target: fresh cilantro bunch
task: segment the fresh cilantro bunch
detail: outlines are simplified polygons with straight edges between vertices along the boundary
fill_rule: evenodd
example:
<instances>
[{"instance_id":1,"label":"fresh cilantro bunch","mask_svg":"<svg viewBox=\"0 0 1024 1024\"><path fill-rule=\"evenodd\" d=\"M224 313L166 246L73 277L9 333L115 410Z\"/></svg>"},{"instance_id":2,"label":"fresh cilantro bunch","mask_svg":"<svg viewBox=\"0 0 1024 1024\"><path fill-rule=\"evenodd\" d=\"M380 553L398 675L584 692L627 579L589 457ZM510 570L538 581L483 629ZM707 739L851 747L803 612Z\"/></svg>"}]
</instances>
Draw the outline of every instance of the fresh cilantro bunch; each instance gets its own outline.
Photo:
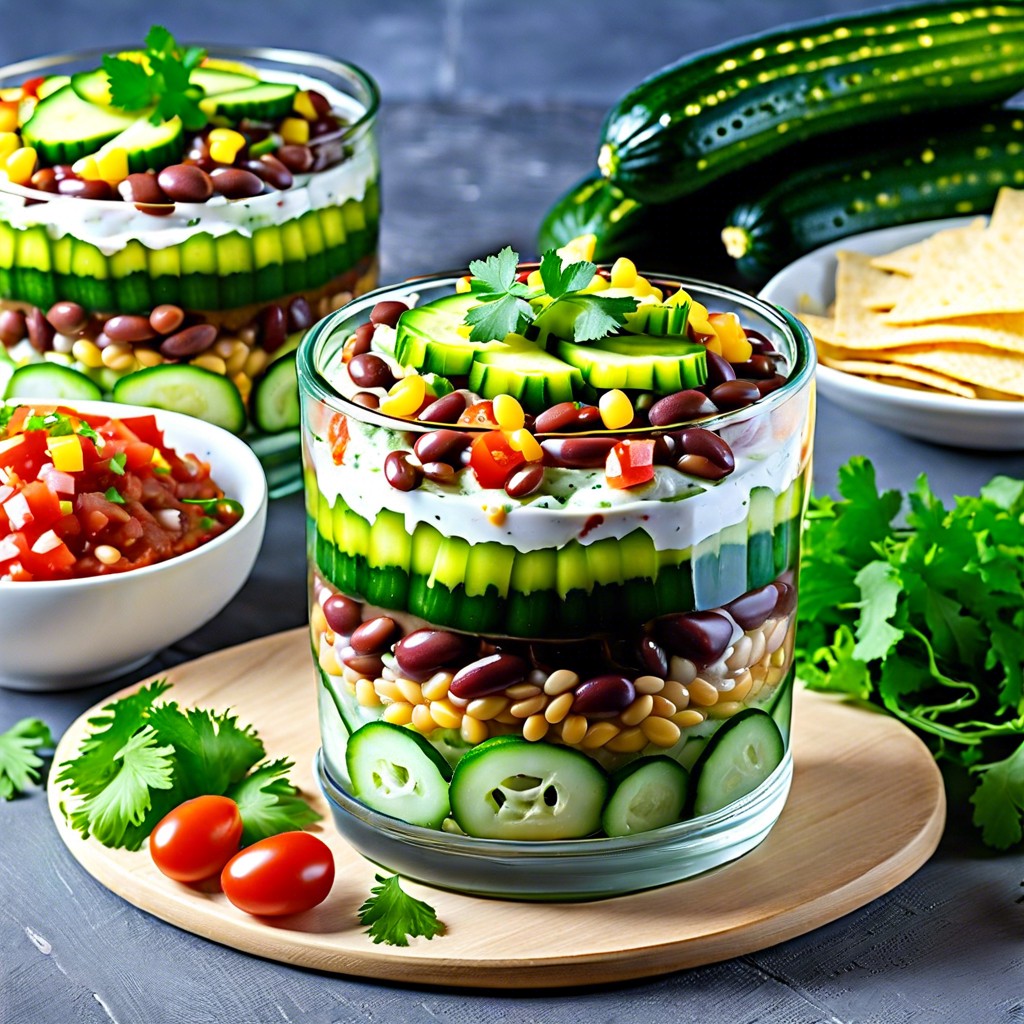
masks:
<instances>
[{"instance_id":1,"label":"fresh cilantro bunch","mask_svg":"<svg viewBox=\"0 0 1024 1024\"><path fill-rule=\"evenodd\" d=\"M42 749L53 750L54 742L50 729L39 719L27 718L18 722L8 730L0 734L0 798L10 800L21 793L31 784L39 781L39 770L44 763L38 752Z\"/></svg>"},{"instance_id":2,"label":"fresh cilantro bunch","mask_svg":"<svg viewBox=\"0 0 1024 1024\"><path fill-rule=\"evenodd\" d=\"M196 131L204 127L209 119L198 104L205 94L200 86L190 84L190 74L206 58L206 51L198 47L182 47L164 26L153 25L145 38L145 49L142 60L105 55L101 64L108 77L112 105L128 111L154 108L149 119L155 125L178 116L187 130Z\"/></svg>"},{"instance_id":3,"label":"fresh cilantro bunch","mask_svg":"<svg viewBox=\"0 0 1024 1024\"><path fill-rule=\"evenodd\" d=\"M91 728L74 759L62 763L55 782L76 799L69 816L71 825L85 836L92 835L106 846L139 849L153 828L171 810L187 799L206 794L226 795L237 803L243 820L243 844L249 844L283 831L300 830L320 817L301 797L286 777L292 763L282 759L260 763L267 752L253 728L239 725L236 715L197 708L182 708L174 701L156 702L171 687L159 680L107 705L89 723Z\"/></svg>"},{"instance_id":4,"label":"fresh cilantro bunch","mask_svg":"<svg viewBox=\"0 0 1024 1024\"><path fill-rule=\"evenodd\" d=\"M367 931L373 942L408 947L408 938L419 936L429 939L445 933L445 926L438 920L435 910L427 903L409 895L401 888L399 876L376 875L377 886L371 887L371 895L360 907L358 914L361 923L368 926Z\"/></svg>"},{"instance_id":5,"label":"fresh cilantro bunch","mask_svg":"<svg viewBox=\"0 0 1024 1024\"><path fill-rule=\"evenodd\" d=\"M606 336L624 324L626 315L637 309L637 299L630 297L612 297L582 291L592 282L597 270L595 263L584 261L565 264L555 249L543 253L539 269L543 287L530 288L518 279L519 254L506 246L498 254L470 262L471 288L481 303L467 311L465 322L471 326L470 341L503 340L510 333L523 334L535 322L554 320L556 307L560 314L567 311L572 342L595 341ZM551 301L538 307L532 301L550 296Z\"/></svg>"},{"instance_id":6,"label":"fresh cilantro bunch","mask_svg":"<svg viewBox=\"0 0 1024 1024\"><path fill-rule=\"evenodd\" d=\"M997 476L975 497L957 497L953 509L946 509L921 475L908 497L905 527L892 525L904 504L899 491L878 492L872 463L859 456L840 469L838 489L842 499L812 498L803 536L797 650L798 672L810 688L840 692L880 705L920 733L940 760L967 770L978 781L971 798L974 820L987 844L1003 850L1020 843L1024 832L1024 481Z\"/></svg>"}]
</instances>

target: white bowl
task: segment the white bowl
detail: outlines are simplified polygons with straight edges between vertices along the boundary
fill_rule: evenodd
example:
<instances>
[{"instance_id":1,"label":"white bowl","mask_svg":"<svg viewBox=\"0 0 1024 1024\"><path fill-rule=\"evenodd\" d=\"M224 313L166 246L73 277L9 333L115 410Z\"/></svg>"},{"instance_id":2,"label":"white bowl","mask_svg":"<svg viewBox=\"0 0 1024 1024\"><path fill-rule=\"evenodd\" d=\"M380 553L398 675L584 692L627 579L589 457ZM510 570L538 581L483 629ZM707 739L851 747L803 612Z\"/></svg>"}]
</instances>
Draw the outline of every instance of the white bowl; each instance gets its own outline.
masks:
<instances>
[{"instance_id":1,"label":"white bowl","mask_svg":"<svg viewBox=\"0 0 1024 1024\"><path fill-rule=\"evenodd\" d=\"M935 443L964 448L992 450L1024 450L1024 402L971 399L929 393L860 378L819 364L817 375L819 392L846 410L897 432ZM943 229L969 223L971 217L926 222L873 231L842 239L801 257L774 276L760 292L761 299L786 308L798 316L803 312L823 315L833 299L837 252L842 249L877 255L917 242Z\"/></svg>"},{"instance_id":2,"label":"white bowl","mask_svg":"<svg viewBox=\"0 0 1024 1024\"><path fill-rule=\"evenodd\" d=\"M224 429L185 415L106 402L77 401L64 403L82 411L119 416L154 414L168 444L179 451L192 453L211 464L211 475L228 496L240 502L245 510L239 522L214 539L185 554L149 566L105 576L57 581L0 581L0 687L40 692L73 688L112 678L144 663L158 651L194 631L218 613L240 589L252 569L262 541L267 509L267 483L259 461L247 444Z\"/></svg>"}]
</instances>

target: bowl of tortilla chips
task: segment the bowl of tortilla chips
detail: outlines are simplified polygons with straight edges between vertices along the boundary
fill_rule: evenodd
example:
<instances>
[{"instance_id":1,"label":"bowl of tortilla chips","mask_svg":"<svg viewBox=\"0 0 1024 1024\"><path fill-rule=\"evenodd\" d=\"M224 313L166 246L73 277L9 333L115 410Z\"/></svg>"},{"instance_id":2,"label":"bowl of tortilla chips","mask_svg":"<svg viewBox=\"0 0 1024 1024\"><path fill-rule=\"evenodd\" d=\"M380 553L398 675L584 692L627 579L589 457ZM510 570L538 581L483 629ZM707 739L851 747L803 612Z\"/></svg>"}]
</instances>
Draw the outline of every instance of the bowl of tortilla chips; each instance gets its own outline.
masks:
<instances>
[{"instance_id":1,"label":"bowl of tortilla chips","mask_svg":"<svg viewBox=\"0 0 1024 1024\"><path fill-rule=\"evenodd\" d=\"M819 358L818 385L823 395L862 418L916 438L958 447L1007 450L1024 450L1024 191L1002 189L990 218L965 218L911 224L848 237L806 255L777 274L760 293L761 298L791 310L807 325L816 342Z\"/></svg>"}]
</instances>

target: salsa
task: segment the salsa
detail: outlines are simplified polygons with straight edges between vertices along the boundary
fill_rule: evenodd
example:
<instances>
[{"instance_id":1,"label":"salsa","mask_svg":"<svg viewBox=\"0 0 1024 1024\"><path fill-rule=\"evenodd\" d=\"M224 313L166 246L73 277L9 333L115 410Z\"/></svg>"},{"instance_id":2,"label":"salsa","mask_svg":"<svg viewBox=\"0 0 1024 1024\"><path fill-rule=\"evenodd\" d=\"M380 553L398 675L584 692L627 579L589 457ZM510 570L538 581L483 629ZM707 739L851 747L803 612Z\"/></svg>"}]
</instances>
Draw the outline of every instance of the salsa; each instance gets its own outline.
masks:
<instances>
[{"instance_id":1,"label":"salsa","mask_svg":"<svg viewBox=\"0 0 1024 1024\"><path fill-rule=\"evenodd\" d=\"M167 444L153 414L120 418L80 412L65 406L24 404L0 407L0 581L58 580L118 573L163 561L191 550L221 534L241 518L242 506L226 497L210 475L210 466L191 454L178 453Z\"/></svg>"}]
</instances>

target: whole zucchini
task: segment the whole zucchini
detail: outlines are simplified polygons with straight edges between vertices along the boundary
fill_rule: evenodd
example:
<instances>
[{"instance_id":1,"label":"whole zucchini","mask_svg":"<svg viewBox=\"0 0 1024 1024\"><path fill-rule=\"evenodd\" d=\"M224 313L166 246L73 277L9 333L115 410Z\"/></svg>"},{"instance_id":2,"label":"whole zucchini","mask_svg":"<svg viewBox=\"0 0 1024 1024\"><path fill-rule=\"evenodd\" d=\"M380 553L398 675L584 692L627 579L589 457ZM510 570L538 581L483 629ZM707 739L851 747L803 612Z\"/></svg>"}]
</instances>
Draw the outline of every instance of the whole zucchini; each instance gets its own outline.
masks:
<instances>
[{"instance_id":1,"label":"whole zucchini","mask_svg":"<svg viewBox=\"0 0 1024 1024\"><path fill-rule=\"evenodd\" d=\"M803 254L842 237L879 228L938 218L990 212L1001 186L1024 187L1024 111L998 110L955 119L946 132L920 134L876 151L866 150L859 160L849 158L813 165L771 184L760 195L739 204L727 217L721 235L727 252L743 275L758 283Z\"/></svg>"},{"instance_id":2,"label":"whole zucchini","mask_svg":"<svg viewBox=\"0 0 1024 1024\"><path fill-rule=\"evenodd\" d=\"M1024 1L996 4L930 3L848 16L836 16L775 31L688 57L645 80L609 111L603 126L597 166L625 192L644 202L662 202L685 195L740 166L751 165L797 141L871 121L884 134L888 117L991 103L1009 98L1024 86Z\"/></svg>"}]
</instances>

